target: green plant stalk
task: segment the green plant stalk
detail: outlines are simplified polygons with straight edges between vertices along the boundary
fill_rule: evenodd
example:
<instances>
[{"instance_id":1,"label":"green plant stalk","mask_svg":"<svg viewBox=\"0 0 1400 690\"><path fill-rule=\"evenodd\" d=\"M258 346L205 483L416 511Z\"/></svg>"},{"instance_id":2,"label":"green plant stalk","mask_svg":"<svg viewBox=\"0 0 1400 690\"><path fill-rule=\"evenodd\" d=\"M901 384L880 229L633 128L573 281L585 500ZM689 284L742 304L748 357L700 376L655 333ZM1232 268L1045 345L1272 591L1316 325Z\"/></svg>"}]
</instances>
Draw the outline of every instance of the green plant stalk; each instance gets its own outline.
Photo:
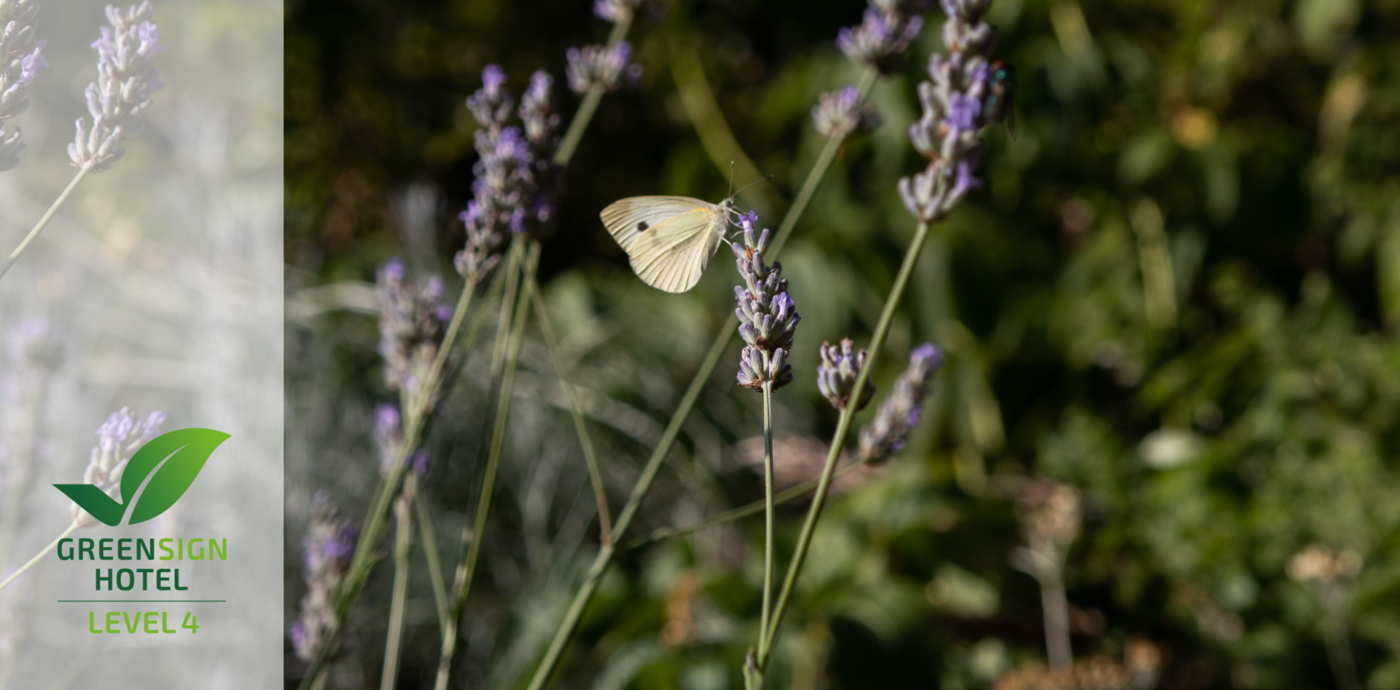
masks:
<instances>
[{"instance_id":1,"label":"green plant stalk","mask_svg":"<svg viewBox=\"0 0 1400 690\"><path fill-rule=\"evenodd\" d=\"M371 553L383 529L385 514L403 476L405 461L417 446L426 415L427 404L431 399L451 349L460 332L462 321L472 302L476 284L468 281L464 286L444 337L425 383L425 387L419 399L406 407L404 437L389 475L381 479L366 517L344 582L335 594L335 607L332 620L323 643L317 650L300 685L300 690L308 690L324 682L325 662L330 651L336 647L346 614L357 599L377 558Z\"/></svg>"},{"instance_id":2,"label":"green plant stalk","mask_svg":"<svg viewBox=\"0 0 1400 690\"><path fill-rule=\"evenodd\" d=\"M622 545L623 550L632 550L667 539L685 536L716 526L764 511L766 506L766 498L681 527L660 528L647 535L628 541ZM820 479L816 478L803 482L776 494L774 500L775 506L783 504L811 493L818 487ZM857 460L839 467L834 475L837 479L866 464L866 459Z\"/></svg>"},{"instance_id":3,"label":"green plant stalk","mask_svg":"<svg viewBox=\"0 0 1400 690\"><path fill-rule=\"evenodd\" d=\"M438 616L440 630L445 630L449 616L449 610L445 585L441 570L441 562L436 543L435 532L432 523L431 514L426 503L420 494L415 493L414 501L425 556L433 589L435 604Z\"/></svg>"},{"instance_id":4,"label":"green plant stalk","mask_svg":"<svg viewBox=\"0 0 1400 690\"><path fill-rule=\"evenodd\" d=\"M765 489L765 545L764 576L762 592L762 610L760 618L760 638L758 644L759 658L764 658L767 653L766 636L762 633L768 629L772 602L775 554L774 533L774 473L772 415L772 381L765 381L763 385L763 419L765 452L764 463ZM764 358L766 367L769 357L765 351Z\"/></svg>"},{"instance_id":5,"label":"green plant stalk","mask_svg":"<svg viewBox=\"0 0 1400 690\"><path fill-rule=\"evenodd\" d=\"M492 357L491 374L493 380L499 377L504 363L511 323L510 319L516 304L516 295L519 284L519 273L522 256L522 241L512 240L506 262L506 275L504 287L504 295L499 314L496 339Z\"/></svg>"},{"instance_id":6,"label":"green plant stalk","mask_svg":"<svg viewBox=\"0 0 1400 690\"><path fill-rule=\"evenodd\" d=\"M385 657L380 686L381 690L393 690L396 684L403 630L403 623L409 577L413 518L409 508L417 489L417 475L410 471L404 481L404 489L398 498L399 506L395 508L396 527L395 550L395 571L388 630L386 637Z\"/></svg>"},{"instance_id":7,"label":"green plant stalk","mask_svg":"<svg viewBox=\"0 0 1400 690\"><path fill-rule=\"evenodd\" d=\"M587 93L571 121L553 160L556 165L566 166L574 154L604 94L603 89L595 87ZM606 47L611 48L624 39L629 31L632 20L630 16L621 19L613 26Z\"/></svg>"},{"instance_id":8,"label":"green plant stalk","mask_svg":"<svg viewBox=\"0 0 1400 690\"><path fill-rule=\"evenodd\" d=\"M612 536L614 543L622 538L643 501L698 397L737 329L737 317L731 313L716 338L646 464L614 527ZM542 690L557 667L565 647L575 631L584 611L591 600L616 551L614 545L604 545L597 555L579 591L575 596L530 683L528 690ZM842 137L829 139L793 204L789 209L767 254L775 257L792 231L838 151ZM863 76L860 86L861 100L865 97L878 74L871 69Z\"/></svg>"},{"instance_id":9,"label":"green plant stalk","mask_svg":"<svg viewBox=\"0 0 1400 690\"><path fill-rule=\"evenodd\" d=\"M4 276L25 250L37 237L48 224L71 193L93 168L93 164L89 162L81 167L75 176L47 210L27 235L0 266L0 279Z\"/></svg>"},{"instance_id":10,"label":"green plant stalk","mask_svg":"<svg viewBox=\"0 0 1400 690\"><path fill-rule=\"evenodd\" d=\"M59 542L70 535L79 528L79 523L75 520L70 526L51 543L32 558L3 581L0 581L0 591L2 591L11 583L40 561L45 556L56 548Z\"/></svg>"},{"instance_id":11,"label":"green plant stalk","mask_svg":"<svg viewBox=\"0 0 1400 690\"><path fill-rule=\"evenodd\" d=\"M452 658L455 654L458 637L457 630L472 584L489 514L499 462L503 449L513 391L513 382L530 305L530 295L540 254L540 244L535 241L530 241L518 303L514 316L509 348L504 368L492 440L475 517L469 534L464 532L464 541L468 541L465 557L458 567L454 585L454 595L445 632L435 686L436 690L446 690L450 678Z\"/></svg>"},{"instance_id":12,"label":"green plant stalk","mask_svg":"<svg viewBox=\"0 0 1400 690\"><path fill-rule=\"evenodd\" d=\"M842 411L814 499L804 523L768 630L762 633L766 638L766 655L760 655L757 668L760 674L766 670L793 592L829 491L838 461L858 406L849 404ZM868 349L869 355L851 390L863 391L873 372L904 291L929 233L929 223L920 221L890 292L886 299Z\"/></svg>"},{"instance_id":13,"label":"green plant stalk","mask_svg":"<svg viewBox=\"0 0 1400 690\"><path fill-rule=\"evenodd\" d=\"M567 369L559 352L559 346L553 330L543 297L536 282L532 279L529 287L538 320L554 366L565 390L576 431L579 437L595 497L600 523L600 541L605 544L610 543L611 522L605 490L594 447L592 443L577 395L569 377Z\"/></svg>"}]
</instances>

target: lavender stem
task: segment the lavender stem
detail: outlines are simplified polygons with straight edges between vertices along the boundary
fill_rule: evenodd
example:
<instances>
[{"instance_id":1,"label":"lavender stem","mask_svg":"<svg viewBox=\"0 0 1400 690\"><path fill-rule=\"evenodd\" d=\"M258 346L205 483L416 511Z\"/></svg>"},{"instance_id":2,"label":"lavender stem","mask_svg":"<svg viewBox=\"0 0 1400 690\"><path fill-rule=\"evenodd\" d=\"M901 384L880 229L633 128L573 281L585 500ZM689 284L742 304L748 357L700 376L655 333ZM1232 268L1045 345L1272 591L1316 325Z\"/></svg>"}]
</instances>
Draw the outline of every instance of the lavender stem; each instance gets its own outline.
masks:
<instances>
[{"instance_id":1,"label":"lavender stem","mask_svg":"<svg viewBox=\"0 0 1400 690\"><path fill-rule=\"evenodd\" d=\"M576 430L580 440L597 505L600 524L600 542L606 544L611 543L611 520L604 486L595 452L575 389L568 376L568 372L559 351L559 346L553 330L539 286L532 277L528 288L535 306L536 315L557 374L565 391Z\"/></svg>"},{"instance_id":2,"label":"lavender stem","mask_svg":"<svg viewBox=\"0 0 1400 690\"><path fill-rule=\"evenodd\" d=\"M615 542L623 537L644 500L699 396L737 330L738 318L730 313L692 380L647 462L615 524L613 532L613 544L605 544L596 556L583 584L574 598L529 685L527 690L542 690L557 667L566 646L616 553ZM775 257L803 213L812 195L827 171L845 137L831 137L803 185L802 191L787 212L768 251ZM871 69L861 79L860 93L863 100L879 73Z\"/></svg>"},{"instance_id":3,"label":"lavender stem","mask_svg":"<svg viewBox=\"0 0 1400 690\"><path fill-rule=\"evenodd\" d=\"M75 520L68 528L46 547L3 581L0 581L0 591L2 591L17 578L39 562L42 558L55 549L60 541L69 536L80 527L79 521Z\"/></svg>"},{"instance_id":4,"label":"lavender stem","mask_svg":"<svg viewBox=\"0 0 1400 690\"><path fill-rule=\"evenodd\" d=\"M403 629L403 623L409 577L412 533L412 517L409 508L417 487L417 473L409 473L404 482L404 488L397 500L395 508L396 530L394 558L395 570L388 629L386 639L385 657L380 686L381 690L393 690L396 684Z\"/></svg>"},{"instance_id":5,"label":"lavender stem","mask_svg":"<svg viewBox=\"0 0 1400 690\"><path fill-rule=\"evenodd\" d=\"M47 225L71 193L84 178L93 168L93 163L89 162L83 165L67 186L51 205L24 239L0 266L0 279L4 276L29 245Z\"/></svg>"},{"instance_id":6,"label":"lavender stem","mask_svg":"<svg viewBox=\"0 0 1400 690\"><path fill-rule=\"evenodd\" d=\"M567 166L582 138L604 94L603 88L596 85L587 92L571 122L552 161L561 168ZM616 20L605 48L611 49L624 40L630 28L632 17L628 15Z\"/></svg>"},{"instance_id":7,"label":"lavender stem","mask_svg":"<svg viewBox=\"0 0 1400 690\"><path fill-rule=\"evenodd\" d=\"M417 511L417 517L433 590L440 628L445 631L449 617L449 609L444 581L442 575L440 558L430 512L426 503L420 495L415 495L414 503Z\"/></svg>"},{"instance_id":8,"label":"lavender stem","mask_svg":"<svg viewBox=\"0 0 1400 690\"><path fill-rule=\"evenodd\" d=\"M456 649L458 625L470 592L490 510L499 463L503 448L513 390L513 382L523 338L524 325L528 318L531 289L540 254L539 242L531 242L523 263L525 276L521 286L523 291L517 305L503 374L493 435L477 509L470 535L463 535L470 540L465 557L457 569L454 595L445 632L435 686L436 690L447 690L451 672L451 663Z\"/></svg>"},{"instance_id":9,"label":"lavender stem","mask_svg":"<svg viewBox=\"0 0 1400 690\"><path fill-rule=\"evenodd\" d=\"M777 640L796 581L804 563L810 543L827 497L839 458L858 406L849 404L842 411L816 493L802 528L771 622L771 627L766 633L768 654L759 658L758 671L766 670L773 647ZM857 391L864 390L887 337L894 315L921 251L928 237L929 227L928 222L919 222L913 239L905 254L901 267L885 303L868 349L868 357L858 376L853 388Z\"/></svg>"}]
</instances>

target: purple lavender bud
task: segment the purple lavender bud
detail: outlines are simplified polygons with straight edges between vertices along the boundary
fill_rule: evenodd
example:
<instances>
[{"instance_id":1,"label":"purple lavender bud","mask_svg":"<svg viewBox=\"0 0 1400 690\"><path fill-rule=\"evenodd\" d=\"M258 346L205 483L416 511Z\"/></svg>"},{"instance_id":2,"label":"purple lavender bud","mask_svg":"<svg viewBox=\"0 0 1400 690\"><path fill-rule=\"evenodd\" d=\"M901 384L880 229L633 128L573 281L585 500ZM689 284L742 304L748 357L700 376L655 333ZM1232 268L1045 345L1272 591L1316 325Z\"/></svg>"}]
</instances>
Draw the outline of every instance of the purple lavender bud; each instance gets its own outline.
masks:
<instances>
[{"instance_id":1,"label":"purple lavender bud","mask_svg":"<svg viewBox=\"0 0 1400 690\"><path fill-rule=\"evenodd\" d=\"M873 0L863 15L862 23L856 27L839 29L836 45L850 59L858 64L873 66L887 73L896 68L902 56L922 28L922 18L913 13L922 10L921 5Z\"/></svg>"},{"instance_id":2,"label":"purple lavender bud","mask_svg":"<svg viewBox=\"0 0 1400 690\"><path fill-rule=\"evenodd\" d=\"M406 281L404 264L397 259L391 259L379 268L376 289L381 305L379 351L385 362L385 380L391 390L403 390L411 396L417 395L437 354L437 349L443 335L443 312L447 309L449 320L451 307L443 303L444 291L441 279L433 275L420 286Z\"/></svg>"},{"instance_id":3,"label":"purple lavender bud","mask_svg":"<svg viewBox=\"0 0 1400 690\"><path fill-rule=\"evenodd\" d=\"M18 154L24 149L20 128L16 126L9 135L3 130L7 120L25 111L30 103L27 90L39 76L39 70L49 64L42 54L46 43L35 39L34 21L38 8L35 0L7 0L0 3L0 172L12 169L19 164Z\"/></svg>"},{"instance_id":4,"label":"purple lavender bud","mask_svg":"<svg viewBox=\"0 0 1400 690\"><path fill-rule=\"evenodd\" d=\"M638 8L644 0L595 0L593 4L593 12L597 18L614 23L632 20Z\"/></svg>"},{"instance_id":5,"label":"purple lavender bud","mask_svg":"<svg viewBox=\"0 0 1400 690\"><path fill-rule=\"evenodd\" d=\"M330 504L323 490L314 495L311 523L303 543L305 572L304 577L308 591L301 601L301 616L291 629L290 636L297 656L309 662L318 653L334 620L334 598L354 555L357 533L353 526L338 515L338 511Z\"/></svg>"},{"instance_id":6,"label":"purple lavender bud","mask_svg":"<svg viewBox=\"0 0 1400 690\"><path fill-rule=\"evenodd\" d=\"M928 393L934 376L942 363L942 351L930 342L911 350L909 366L895 383L893 392L881 403L874 419L860 431L859 451L861 458L868 462L875 462L886 458L902 449L907 435L919 422L921 410L921 401Z\"/></svg>"},{"instance_id":7,"label":"purple lavender bud","mask_svg":"<svg viewBox=\"0 0 1400 690\"><path fill-rule=\"evenodd\" d=\"M504 87L506 76L503 69L498 65L488 65L482 72L483 87L467 98L466 105L480 125L485 128L500 127L511 115L513 104L513 97Z\"/></svg>"},{"instance_id":8,"label":"purple lavender bud","mask_svg":"<svg viewBox=\"0 0 1400 690\"><path fill-rule=\"evenodd\" d=\"M623 40L610 49L604 46L593 45L569 49L566 53L567 64L566 73L570 87L575 93L583 94L596 89L605 93L615 91L623 86L635 86L641 75L642 66L630 63L632 46Z\"/></svg>"},{"instance_id":9,"label":"purple lavender bud","mask_svg":"<svg viewBox=\"0 0 1400 690\"><path fill-rule=\"evenodd\" d=\"M744 284L735 288L736 315L740 323L738 330L746 345L742 353L738 381L741 386L758 389L766 382L771 382L775 390L791 381L791 367L786 362L800 318L793 300L787 291L787 281L781 278L781 264L776 262L769 268L762 257L770 238L767 228L755 238L757 214L750 212L739 216L738 224L743 230L744 246L732 245L736 258L736 266Z\"/></svg>"},{"instance_id":10,"label":"purple lavender bud","mask_svg":"<svg viewBox=\"0 0 1400 690\"><path fill-rule=\"evenodd\" d=\"M125 153L118 143L124 138L139 134L144 125L144 114L151 104L151 95L163 87L154 64L155 57L163 51L157 26L149 20L154 12L148 1L125 12L108 5L106 13L111 26L101 28L100 37L90 45L98 52L98 79L86 87L85 94L92 125L89 129L85 119L78 119L75 138L69 147L70 160L75 167L90 167L95 172L105 171Z\"/></svg>"},{"instance_id":11,"label":"purple lavender bud","mask_svg":"<svg viewBox=\"0 0 1400 690\"><path fill-rule=\"evenodd\" d=\"M857 88L853 85L849 85L837 91L825 93L820 96L819 104L813 107L812 112L815 128L819 133L828 138L843 138L853 133L874 130L883 120L873 106L862 106Z\"/></svg>"},{"instance_id":12,"label":"purple lavender bud","mask_svg":"<svg viewBox=\"0 0 1400 690\"><path fill-rule=\"evenodd\" d=\"M849 403L855 389L856 381L867 360L867 351L863 350L855 353L853 341L849 339L841 339L839 347L824 341L819 352L821 361L817 369L817 379L819 391L826 397L837 410L844 409ZM865 409L875 392L875 386L867 381L857 402L857 410Z\"/></svg>"},{"instance_id":13,"label":"purple lavender bud","mask_svg":"<svg viewBox=\"0 0 1400 690\"><path fill-rule=\"evenodd\" d=\"M159 434L159 429L165 420L164 412L154 411L140 422L129 406L111 414L95 433L98 438L97 446L92 449L89 463L83 474L83 482L92 484L115 498L119 497L120 482L124 468L134 453L150 440ZM72 518L82 526L96 521L74 502L70 507Z\"/></svg>"},{"instance_id":14,"label":"purple lavender bud","mask_svg":"<svg viewBox=\"0 0 1400 690\"><path fill-rule=\"evenodd\" d=\"M917 88L922 112L918 121L910 127L909 136L914 148L930 160L923 172L899 180L898 189L902 202L920 222L932 222L945 216L972 190L983 186L976 174L983 143L977 136L983 127L1006 116L1010 76L993 85L987 55L995 44L996 30L981 20L988 4L986 0L940 0L948 18L944 25L944 41L948 55L931 55L928 67L929 80L920 83ZM1009 76L1010 68L997 70Z\"/></svg>"}]
</instances>

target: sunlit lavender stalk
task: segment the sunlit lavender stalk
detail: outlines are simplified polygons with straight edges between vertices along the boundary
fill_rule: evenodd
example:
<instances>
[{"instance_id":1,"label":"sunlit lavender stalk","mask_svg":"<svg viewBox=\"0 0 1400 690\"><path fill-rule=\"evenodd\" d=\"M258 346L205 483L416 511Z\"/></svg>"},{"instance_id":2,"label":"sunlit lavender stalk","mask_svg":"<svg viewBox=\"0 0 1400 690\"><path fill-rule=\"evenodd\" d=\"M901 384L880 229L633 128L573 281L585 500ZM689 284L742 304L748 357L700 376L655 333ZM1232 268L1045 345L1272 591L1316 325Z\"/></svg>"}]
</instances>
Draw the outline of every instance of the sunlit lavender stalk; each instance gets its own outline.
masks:
<instances>
[{"instance_id":1,"label":"sunlit lavender stalk","mask_svg":"<svg viewBox=\"0 0 1400 690\"><path fill-rule=\"evenodd\" d=\"M997 30L982 19L990 0L941 0L948 17L943 29L947 57L936 53L930 57L928 71L931 81L920 82L917 89L922 109L921 119L910 127L910 138L915 148L930 160L926 169L910 178L900 178L898 192L907 209L921 222L932 222L942 218L970 191L983 185L975 175L984 144L978 137L981 129L1005 117L1007 110L1001 103L1005 96L998 93L994 108L986 106L994 97L987 58L996 42Z\"/></svg>"},{"instance_id":2,"label":"sunlit lavender stalk","mask_svg":"<svg viewBox=\"0 0 1400 690\"><path fill-rule=\"evenodd\" d=\"M112 27L101 27L101 37L90 45L99 53L97 81L89 84L85 92L89 114L93 121L90 128L82 117L76 123L76 136L68 150L73 166L80 168L90 167L95 173L106 170L126 152L119 144L123 138L137 135L143 127L143 115L151 103L151 95L163 87L154 64L155 56L164 51L156 24L150 21L154 10L148 1L125 12L114 6L107 6L106 14Z\"/></svg>"},{"instance_id":3,"label":"sunlit lavender stalk","mask_svg":"<svg viewBox=\"0 0 1400 690\"><path fill-rule=\"evenodd\" d=\"M774 533L774 480L772 392L792 381L791 366L786 362L800 317L788 292L788 281L781 277L781 265L777 262L768 267L763 255L769 244L770 232L766 229L756 233L757 213L749 212L740 217L739 224L743 231L743 246L731 245L736 257L736 266L744 284L735 287L736 315L739 321L738 333L744 341L737 378L740 386L761 391L763 395L765 518L765 554L759 641L750 658L755 659L766 656L768 640L762 632L768 628L772 607L775 552ZM745 664L746 683L751 687L762 680L750 671L756 668L756 663Z\"/></svg>"},{"instance_id":4,"label":"sunlit lavender stalk","mask_svg":"<svg viewBox=\"0 0 1400 690\"><path fill-rule=\"evenodd\" d=\"M16 126L7 136L5 129L7 121L23 112L29 105L28 88L38 76L40 68L49 64L42 54L45 42L36 39L34 22L39 10L37 0L0 0L0 172L12 169L20 163L18 155L24 148L20 128Z\"/></svg>"}]
</instances>

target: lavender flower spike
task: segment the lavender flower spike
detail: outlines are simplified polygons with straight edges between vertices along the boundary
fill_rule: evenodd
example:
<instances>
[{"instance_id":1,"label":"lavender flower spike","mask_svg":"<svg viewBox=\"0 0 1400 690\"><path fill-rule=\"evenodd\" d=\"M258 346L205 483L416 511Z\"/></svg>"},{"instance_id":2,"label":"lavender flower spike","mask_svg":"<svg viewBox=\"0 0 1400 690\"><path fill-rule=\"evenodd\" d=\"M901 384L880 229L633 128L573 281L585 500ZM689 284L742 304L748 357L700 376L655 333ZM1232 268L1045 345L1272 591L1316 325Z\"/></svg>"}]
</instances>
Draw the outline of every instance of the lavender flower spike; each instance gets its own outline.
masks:
<instances>
[{"instance_id":1,"label":"lavender flower spike","mask_svg":"<svg viewBox=\"0 0 1400 690\"><path fill-rule=\"evenodd\" d=\"M501 246L510 235L542 232L553 217L551 198L560 181L560 172L551 160L558 143L559 115L553 111L553 78L544 72L535 72L520 104L519 115L525 129L506 125L512 113L514 99L505 87L506 75L498 65L489 65L483 73L483 87L467 99L468 106L482 128L475 133L475 148L480 158L474 167L473 199L459 217L466 226L467 242L454 259L455 268L471 283L479 282L499 263Z\"/></svg>"},{"instance_id":2,"label":"lavender flower spike","mask_svg":"<svg viewBox=\"0 0 1400 690\"><path fill-rule=\"evenodd\" d=\"M862 460L872 462L886 458L902 449L906 435L918 424L921 413L921 401L929 390L934 375L941 365L943 354L939 348L927 343L911 351L909 365L905 372L896 382L894 390L881 404L874 419L861 430L859 437L859 453Z\"/></svg>"},{"instance_id":3,"label":"lavender flower spike","mask_svg":"<svg viewBox=\"0 0 1400 690\"><path fill-rule=\"evenodd\" d=\"M297 656L310 662L324 642L329 628L334 619L334 595L342 580L354 554L357 531L330 505L324 492L317 492L313 499L312 522L304 543L305 575L308 591L301 601L301 618L291 627L290 636Z\"/></svg>"},{"instance_id":4,"label":"lavender flower spike","mask_svg":"<svg viewBox=\"0 0 1400 690\"><path fill-rule=\"evenodd\" d=\"M923 21L917 13L923 11L928 3L916 0L870 0L870 6L864 14L862 23L856 27L840 29L836 45L853 62L878 68L881 72L888 73L897 69L903 54L921 30Z\"/></svg>"},{"instance_id":5,"label":"lavender flower spike","mask_svg":"<svg viewBox=\"0 0 1400 690\"><path fill-rule=\"evenodd\" d=\"M644 0L595 0L593 4L593 13L599 18L615 24L624 21L631 21Z\"/></svg>"},{"instance_id":6,"label":"lavender flower spike","mask_svg":"<svg viewBox=\"0 0 1400 690\"><path fill-rule=\"evenodd\" d=\"M855 132L871 131L881 123L883 117L870 105L861 105L858 88L854 85L848 85L838 91L823 93L817 106L813 107L812 114L816 130L826 138L843 138Z\"/></svg>"},{"instance_id":7,"label":"lavender flower spike","mask_svg":"<svg viewBox=\"0 0 1400 690\"><path fill-rule=\"evenodd\" d=\"M568 62L566 73L571 90L579 94L584 94L596 88L606 93L614 91L623 86L635 86L642 73L641 65L630 63L632 46L625 40L610 48L594 45L570 49L565 53Z\"/></svg>"},{"instance_id":8,"label":"lavender flower spike","mask_svg":"<svg viewBox=\"0 0 1400 690\"><path fill-rule=\"evenodd\" d=\"M746 343L741 353L738 385L760 391L764 384L771 382L775 390L792 381L791 367L786 361L793 343L793 336L800 319L793 300L787 291L788 281L781 278L781 264L776 262L770 267L765 264L763 254L769 244L770 234L766 228L755 237L757 214L751 211L740 218L739 225L743 230L744 246L733 245L738 271L745 284L735 288L736 314L740 322L739 333Z\"/></svg>"},{"instance_id":9,"label":"lavender flower spike","mask_svg":"<svg viewBox=\"0 0 1400 690\"><path fill-rule=\"evenodd\" d=\"M379 268L376 289L381 305L379 353L385 360L385 380L390 389L404 391L411 399L422 393L420 387L426 380L444 332L443 324L451 319L453 308L443 303L444 291L442 280L433 275L421 287L406 281L404 264L395 258Z\"/></svg>"},{"instance_id":10,"label":"lavender flower spike","mask_svg":"<svg viewBox=\"0 0 1400 690\"><path fill-rule=\"evenodd\" d=\"M39 70L49 64L42 54L46 42L36 40L33 23L38 11L37 0L0 0L0 172L12 169L19 164L18 154L24 149L19 126L7 135L4 130L7 121L25 110L29 104L27 89L39 75Z\"/></svg>"},{"instance_id":11,"label":"lavender flower spike","mask_svg":"<svg viewBox=\"0 0 1400 690\"><path fill-rule=\"evenodd\" d=\"M868 353L864 350L855 353L853 341L849 339L842 339L839 346L834 346L825 341L820 349L821 364L817 367L817 379L819 391L839 410L844 409L849 403L854 392L856 380L864 367ZM875 386L867 382L857 402L857 410L865 409L875 392Z\"/></svg>"},{"instance_id":12,"label":"lavender flower spike","mask_svg":"<svg viewBox=\"0 0 1400 690\"><path fill-rule=\"evenodd\" d=\"M84 473L83 482L95 485L115 499L119 490L123 471L131 457L145 443L159 434L160 427L166 419L162 411L153 411L143 420L139 420L128 407L124 407L110 415L106 422L97 429L98 444L91 452L89 464ZM74 502L70 509L73 520L81 526L92 524L96 520Z\"/></svg>"},{"instance_id":13,"label":"lavender flower spike","mask_svg":"<svg viewBox=\"0 0 1400 690\"><path fill-rule=\"evenodd\" d=\"M111 27L101 27L101 37L91 45L99 54L97 81L89 84L85 92L89 114L93 121L90 129L83 117L77 121L75 138L68 150L74 168L90 167L95 172L107 171L125 152L119 145L123 137L138 134L144 126L143 117L151 102L151 95L163 87L154 64L155 56L164 51L156 24L150 21L154 10L148 1L123 12L116 7L107 5L106 12Z\"/></svg>"},{"instance_id":14,"label":"lavender flower spike","mask_svg":"<svg viewBox=\"0 0 1400 690\"><path fill-rule=\"evenodd\" d=\"M922 222L931 222L943 217L972 190L983 186L975 174L984 144L978 137L981 129L1005 117L1009 110L1005 87L994 88L987 56L995 45L996 29L982 20L990 0L940 0L948 18L944 25L943 36L948 55L931 55L928 70L930 79L917 85L922 112L920 120L909 128L909 136L915 148L930 160L924 172L899 180L898 190L905 207Z\"/></svg>"}]
</instances>

